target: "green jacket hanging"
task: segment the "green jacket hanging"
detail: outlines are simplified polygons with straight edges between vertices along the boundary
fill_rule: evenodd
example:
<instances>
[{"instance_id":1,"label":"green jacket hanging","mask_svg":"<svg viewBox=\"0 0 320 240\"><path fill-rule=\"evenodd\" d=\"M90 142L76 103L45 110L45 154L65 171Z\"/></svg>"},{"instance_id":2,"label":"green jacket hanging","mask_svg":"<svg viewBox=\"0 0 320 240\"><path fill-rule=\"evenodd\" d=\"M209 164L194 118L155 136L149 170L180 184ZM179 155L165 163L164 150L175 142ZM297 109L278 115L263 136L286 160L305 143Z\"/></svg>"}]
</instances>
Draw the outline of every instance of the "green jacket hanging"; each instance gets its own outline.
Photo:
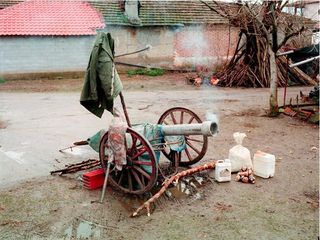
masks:
<instances>
[{"instance_id":1,"label":"green jacket hanging","mask_svg":"<svg viewBox=\"0 0 320 240\"><path fill-rule=\"evenodd\" d=\"M101 118L105 109L113 113L113 102L114 98L116 98L123 88L120 78L115 68L114 63L114 41L112 38L110 33L106 33L100 32L96 38L90 57L88 65L85 76L84 84L82 90L80 99L80 103L88 110L92 113Z\"/></svg>"}]
</instances>

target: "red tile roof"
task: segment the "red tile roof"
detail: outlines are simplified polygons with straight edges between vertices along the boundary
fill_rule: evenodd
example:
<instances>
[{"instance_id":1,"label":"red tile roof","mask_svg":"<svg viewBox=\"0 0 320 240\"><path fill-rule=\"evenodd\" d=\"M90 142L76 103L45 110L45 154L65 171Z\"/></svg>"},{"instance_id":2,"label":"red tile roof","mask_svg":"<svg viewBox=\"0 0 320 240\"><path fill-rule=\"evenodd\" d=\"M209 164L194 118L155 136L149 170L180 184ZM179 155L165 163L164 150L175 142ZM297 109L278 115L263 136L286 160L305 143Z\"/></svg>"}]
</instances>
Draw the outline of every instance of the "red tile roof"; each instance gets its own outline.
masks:
<instances>
[{"instance_id":1,"label":"red tile roof","mask_svg":"<svg viewBox=\"0 0 320 240\"><path fill-rule=\"evenodd\" d=\"M0 10L0 36L17 35L40 35L45 36L58 35L62 36L69 35L95 35L98 28L103 28L105 25L102 17L99 12L87 3L79 1L53 0L32 0L24 2Z\"/></svg>"}]
</instances>

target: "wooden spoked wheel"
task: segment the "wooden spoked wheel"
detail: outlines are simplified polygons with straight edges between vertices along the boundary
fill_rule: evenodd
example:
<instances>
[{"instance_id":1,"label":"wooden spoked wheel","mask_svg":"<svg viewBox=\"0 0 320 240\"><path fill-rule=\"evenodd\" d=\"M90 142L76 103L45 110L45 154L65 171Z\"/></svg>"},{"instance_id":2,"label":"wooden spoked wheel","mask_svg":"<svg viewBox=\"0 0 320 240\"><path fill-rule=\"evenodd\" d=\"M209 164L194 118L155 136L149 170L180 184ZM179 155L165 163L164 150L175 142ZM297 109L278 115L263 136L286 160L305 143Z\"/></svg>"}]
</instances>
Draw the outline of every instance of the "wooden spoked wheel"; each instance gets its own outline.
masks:
<instances>
[{"instance_id":1,"label":"wooden spoked wheel","mask_svg":"<svg viewBox=\"0 0 320 240\"><path fill-rule=\"evenodd\" d=\"M179 166L188 166L196 163L202 159L205 154L207 150L208 143L208 139L206 136L198 135L186 135L185 138L187 148L179 154ZM176 107L167 110L160 118L157 124L164 124L166 125L181 124L202 123L202 121L195 113L188 109L180 107ZM166 158L173 162L174 162L174 158L175 154L170 150L169 146L166 146L162 151Z\"/></svg>"},{"instance_id":2,"label":"wooden spoked wheel","mask_svg":"<svg viewBox=\"0 0 320 240\"><path fill-rule=\"evenodd\" d=\"M127 144L126 149L126 154L127 164L123 166L121 171L117 170L113 163L111 166L108 181L112 186L126 193L135 194L141 194L146 192L150 190L155 184L157 180L158 168L156 159L155 154L149 142L141 135L132 129L127 127L126 140ZM108 133L105 133L100 142L99 156L102 167L106 172L108 158L107 151L109 150L108 145Z\"/></svg>"}]
</instances>

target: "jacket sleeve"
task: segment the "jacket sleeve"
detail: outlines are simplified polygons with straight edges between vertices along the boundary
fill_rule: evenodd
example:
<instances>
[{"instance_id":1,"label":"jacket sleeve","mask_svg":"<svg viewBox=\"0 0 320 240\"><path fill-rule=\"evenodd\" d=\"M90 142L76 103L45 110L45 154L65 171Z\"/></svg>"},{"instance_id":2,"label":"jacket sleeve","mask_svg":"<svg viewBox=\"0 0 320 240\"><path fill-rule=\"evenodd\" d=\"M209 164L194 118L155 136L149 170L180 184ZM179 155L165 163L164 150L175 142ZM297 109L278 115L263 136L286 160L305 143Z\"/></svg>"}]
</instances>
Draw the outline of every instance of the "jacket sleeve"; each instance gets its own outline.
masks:
<instances>
[{"instance_id":1,"label":"jacket sleeve","mask_svg":"<svg viewBox=\"0 0 320 240\"><path fill-rule=\"evenodd\" d=\"M92 51L91 58L89 65L89 77L91 97L93 99L98 100L97 85L97 75L96 71L98 63L98 59L99 45L95 45Z\"/></svg>"},{"instance_id":2,"label":"jacket sleeve","mask_svg":"<svg viewBox=\"0 0 320 240\"><path fill-rule=\"evenodd\" d=\"M103 113L104 110L100 103L102 102L99 98L98 87L99 84L97 76L97 70L96 68L98 64L99 43L95 44L92 50L89 61L85 77L85 79L81 94L80 101L81 105L83 105L86 109L94 114L99 117L101 117Z\"/></svg>"},{"instance_id":3,"label":"jacket sleeve","mask_svg":"<svg viewBox=\"0 0 320 240\"><path fill-rule=\"evenodd\" d=\"M100 53L99 52L98 63L98 75L100 80L102 91L103 89L104 94L107 98L111 96L112 96L113 90L113 66L113 62L109 55L102 49Z\"/></svg>"}]
</instances>

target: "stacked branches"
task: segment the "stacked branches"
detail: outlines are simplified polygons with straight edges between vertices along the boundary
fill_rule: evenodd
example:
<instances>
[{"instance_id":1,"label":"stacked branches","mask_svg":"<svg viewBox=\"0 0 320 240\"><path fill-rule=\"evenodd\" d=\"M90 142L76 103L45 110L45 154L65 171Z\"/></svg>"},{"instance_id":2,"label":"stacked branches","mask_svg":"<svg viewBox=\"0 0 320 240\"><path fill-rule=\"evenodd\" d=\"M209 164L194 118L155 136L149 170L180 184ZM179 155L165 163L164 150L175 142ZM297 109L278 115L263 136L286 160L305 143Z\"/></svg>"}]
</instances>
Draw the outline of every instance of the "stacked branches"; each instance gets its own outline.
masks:
<instances>
[{"instance_id":1,"label":"stacked branches","mask_svg":"<svg viewBox=\"0 0 320 240\"><path fill-rule=\"evenodd\" d=\"M270 68L270 52L276 52L294 37L301 37L309 31L304 26L306 23L306 19L288 14L283 13L282 10L288 1L265 1L261 4L238 3L236 8L231 8L225 5L215 1L209 2L201 1L213 11L229 19L230 24L240 29L239 37L235 52L232 58L220 73L217 74L220 80L219 85L227 87L270 87L270 81L271 77ZM305 74L297 67L291 69L289 68L285 57L278 57L276 60L277 66L278 86L284 86L289 75L291 83L301 85L315 85L316 81Z\"/></svg>"}]
</instances>

